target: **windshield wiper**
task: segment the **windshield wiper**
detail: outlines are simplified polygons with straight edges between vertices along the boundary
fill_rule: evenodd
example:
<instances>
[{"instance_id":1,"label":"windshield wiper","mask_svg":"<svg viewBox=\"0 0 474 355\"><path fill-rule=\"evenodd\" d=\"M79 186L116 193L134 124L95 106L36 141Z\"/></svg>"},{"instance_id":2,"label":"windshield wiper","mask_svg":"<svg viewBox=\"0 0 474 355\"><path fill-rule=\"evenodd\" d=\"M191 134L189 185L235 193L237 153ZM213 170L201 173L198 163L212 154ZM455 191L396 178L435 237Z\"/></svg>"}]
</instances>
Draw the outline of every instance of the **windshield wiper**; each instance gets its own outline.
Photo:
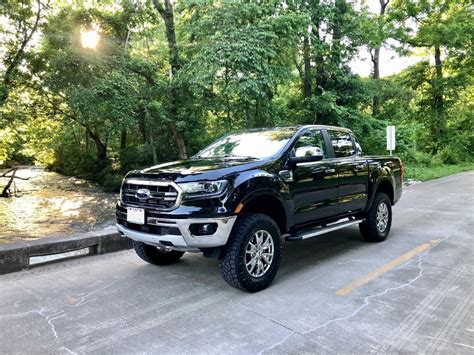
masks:
<instances>
[{"instance_id":1,"label":"windshield wiper","mask_svg":"<svg viewBox=\"0 0 474 355\"><path fill-rule=\"evenodd\" d=\"M251 160L257 159L256 157L248 156L244 156L228 154L224 154L226 155L212 156L196 156L193 158L202 159L218 159L222 158L229 159L234 159Z\"/></svg>"},{"instance_id":2,"label":"windshield wiper","mask_svg":"<svg viewBox=\"0 0 474 355\"><path fill-rule=\"evenodd\" d=\"M227 155L222 155L215 158L232 158L245 160L250 159L257 159L256 157L248 156L243 156L237 155L225 154Z\"/></svg>"}]
</instances>

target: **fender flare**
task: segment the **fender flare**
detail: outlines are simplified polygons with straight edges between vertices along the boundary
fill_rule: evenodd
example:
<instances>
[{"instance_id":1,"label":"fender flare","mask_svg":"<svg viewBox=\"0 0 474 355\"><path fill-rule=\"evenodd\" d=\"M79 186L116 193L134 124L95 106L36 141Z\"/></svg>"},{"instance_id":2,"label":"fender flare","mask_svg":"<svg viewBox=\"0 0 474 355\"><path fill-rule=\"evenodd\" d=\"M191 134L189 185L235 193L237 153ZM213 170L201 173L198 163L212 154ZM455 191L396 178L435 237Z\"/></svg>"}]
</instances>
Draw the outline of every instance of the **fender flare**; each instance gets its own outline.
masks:
<instances>
[{"instance_id":1,"label":"fender flare","mask_svg":"<svg viewBox=\"0 0 474 355\"><path fill-rule=\"evenodd\" d=\"M383 175L379 176L373 185L373 188L369 198L367 204L366 208L364 209L364 213L368 212L372 206L375 196L376 193L379 187L382 183L386 181L390 184L393 194L395 194L395 187L394 189L395 183L394 178Z\"/></svg>"},{"instance_id":2,"label":"fender flare","mask_svg":"<svg viewBox=\"0 0 474 355\"><path fill-rule=\"evenodd\" d=\"M277 200L284 212L285 218L284 225L287 229L291 223L291 211L290 201L285 196L285 194L289 193L288 187L281 179L274 175L267 172L256 170L258 171L248 171L236 177L234 181L234 188L228 199L230 203L228 208L234 212L241 203L244 209L251 201L264 196L268 196Z\"/></svg>"}]
</instances>

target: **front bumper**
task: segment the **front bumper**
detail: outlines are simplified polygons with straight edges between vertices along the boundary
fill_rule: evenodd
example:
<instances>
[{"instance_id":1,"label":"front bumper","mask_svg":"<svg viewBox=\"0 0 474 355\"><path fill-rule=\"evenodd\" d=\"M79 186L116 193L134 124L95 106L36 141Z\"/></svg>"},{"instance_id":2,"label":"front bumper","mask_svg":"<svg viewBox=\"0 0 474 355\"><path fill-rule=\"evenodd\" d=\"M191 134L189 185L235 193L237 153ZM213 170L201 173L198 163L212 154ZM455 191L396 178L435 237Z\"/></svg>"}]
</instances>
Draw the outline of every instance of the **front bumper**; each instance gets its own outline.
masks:
<instances>
[{"instance_id":1,"label":"front bumper","mask_svg":"<svg viewBox=\"0 0 474 355\"><path fill-rule=\"evenodd\" d=\"M226 244L237 216L228 216L230 217L208 218L172 219L168 218L153 218L153 226L164 227L166 231L179 229L179 233L173 234L166 233L162 234L149 233L128 228L121 224L116 224L118 231L124 236L136 241L159 247L183 251L198 251L202 248L206 248L222 246ZM216 232L210 235L196 236L191 233L190 228L191 224L201 224L203 223L216 223L217 227Z\"/></svg>"}]
</instances>

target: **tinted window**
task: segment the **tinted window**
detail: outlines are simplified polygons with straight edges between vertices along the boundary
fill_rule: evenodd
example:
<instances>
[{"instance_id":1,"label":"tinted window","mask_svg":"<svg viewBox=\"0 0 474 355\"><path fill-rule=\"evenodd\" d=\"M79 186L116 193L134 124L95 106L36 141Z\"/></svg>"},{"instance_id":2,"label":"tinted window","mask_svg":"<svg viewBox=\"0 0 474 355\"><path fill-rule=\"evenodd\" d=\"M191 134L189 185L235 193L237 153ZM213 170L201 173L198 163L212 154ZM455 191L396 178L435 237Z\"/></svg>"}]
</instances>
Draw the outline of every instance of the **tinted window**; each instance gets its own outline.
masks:
<instances>
[{"instance_id":1,"label":"tinted window","mask_svg":"<svg viewBox=\"0 0 474 355\"><path fill-rule=\"evenodd\" d=\"M328 131L334 151L336 158L343 157L347 157L355 155L355 150L351 138L350 133L343 132L337 131Z\"/></svg>"},{"instance_id":2,"label":"tinted window","mask_svg":"<svg viewBox=\"0 0 474 355\"><path fill-rule=\"evenodd\" d=\"M323 154L323 158L327 158L327 150L321 131L312 129L307 131L299 137L293 149L293 155L297 157L310 156L319 155Z\"/></svg>"},{"instance_id":3,"label":"tinted window","mask_svg":"<svg viewBox=\"0 0 474 355\"><path fill-rule=\"evenodd\" d=\"M262 158L272 156L280 151L288 142L295 133L296 128L277 128L277 129L261 131L250 131L227 135L200 151L195 157L211 158L220 157L237 157L235 158L245 157Z\"/></svg>"},{"instance_id":4,"label":"tinted window","mask_svg":"<svg viewBox=\"0 0 474 355\"><path fill-rule=\"evenodd\" d=\"M356 153L361 154L359 155L363 155L363 151L361 146L358 142L356 138L355 139L354 135L351 135L352 138L355 144L356 149Z\"/></svg>"}]
</instances>

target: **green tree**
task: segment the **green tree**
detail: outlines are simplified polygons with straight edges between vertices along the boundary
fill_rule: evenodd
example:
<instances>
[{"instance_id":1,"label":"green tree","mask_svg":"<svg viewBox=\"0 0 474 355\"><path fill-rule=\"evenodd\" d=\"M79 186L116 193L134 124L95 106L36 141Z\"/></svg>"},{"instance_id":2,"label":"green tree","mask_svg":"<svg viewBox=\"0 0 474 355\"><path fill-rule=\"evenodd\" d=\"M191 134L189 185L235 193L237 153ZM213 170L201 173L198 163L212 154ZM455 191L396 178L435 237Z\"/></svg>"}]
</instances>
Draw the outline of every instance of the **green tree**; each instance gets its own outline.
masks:
<instances>
[{"instance_id":1,"label":"green tree","mask_svg":"<svg viewBox=\"0 0 474 355\"><path fill-rule=\"evenodd\" d=\"M364 44L365 35L363 26L365 13L354 8L350 2L343 0L336 0L335 2L315 1L296 1L288 2L289 7L306 16L307 21L300 30L302 40L299 44L299 48L302 55L297 58L297 67L301 78L304 103L307 111L305 122L310 123L321 123L342 124L349 121L350 117L354 115L356 106L363 101L367 100L365 91L360 80L350 72L349 62L356 55L360 46Z\"/></svg>"},{"instance_id":2,"label":"green tree","mask_svg":"<svg viewBox=\"0 0 474 355\"><path fill-rule=\"evenodd\" d=\"M454 61L463 62L472 66L472 47L474 32L472 24L474 20L472 5L470 1L444 0L428 1L394 0L395 18L403 22L407 31L410 35L407 42L414 47L425 48L432 53L434 60L434 67L427 63L422 64L416 73L423 75L413 79L421 85L424 82L429 84L429 87L424 87L424 92L426 99L419 103L430 108L430 113L424 116L433 141L430 149L434 152L439 151L448 139L447 130L447 90L448 81L455 85L456 83L446 78L446 69L443 63L443 54L448 57L455 57Z\"/></svg>"},{"instance_id":3,"label":"green tree","mask_svg":"<svg viewBox=\"0 0 474 355\"><path fill-rule=\"evenodd\" d=\"M4 19L4 23L0 27L2 34L2 54L0 69L0 75L2 79L0 86L0 107L8 99L9 93L20 73L19 68L23 61L30 51L33 37L37 32L45 15L49 2L38 0L34 1L26 0L5 0L0 6L0 17Z\"/></svg>"},{"instance_id":4,"label":"green tree","mask_svg":"<svg viewBox=\"0 0 474 355\"><path fill-rule=\"evenodd\" d=\"M279 2L269 2L265 4L223 2L222 6L188 6L186 9L191 19L187 24L187 29L192 35L193 40L186 54L192 58L186 68L186 75L192 78L193 89L200 94L200 101L205 102L215 120L225 122L221 127L229 131L236 128L274 125L274 107L273 102L278 86L284 84L292 75L291 69L292 63L291 58L295 56L296 48L293 44L297 41L297 30L300 19L294 12L282 8Z\"/></svg>"}]
</instances>

